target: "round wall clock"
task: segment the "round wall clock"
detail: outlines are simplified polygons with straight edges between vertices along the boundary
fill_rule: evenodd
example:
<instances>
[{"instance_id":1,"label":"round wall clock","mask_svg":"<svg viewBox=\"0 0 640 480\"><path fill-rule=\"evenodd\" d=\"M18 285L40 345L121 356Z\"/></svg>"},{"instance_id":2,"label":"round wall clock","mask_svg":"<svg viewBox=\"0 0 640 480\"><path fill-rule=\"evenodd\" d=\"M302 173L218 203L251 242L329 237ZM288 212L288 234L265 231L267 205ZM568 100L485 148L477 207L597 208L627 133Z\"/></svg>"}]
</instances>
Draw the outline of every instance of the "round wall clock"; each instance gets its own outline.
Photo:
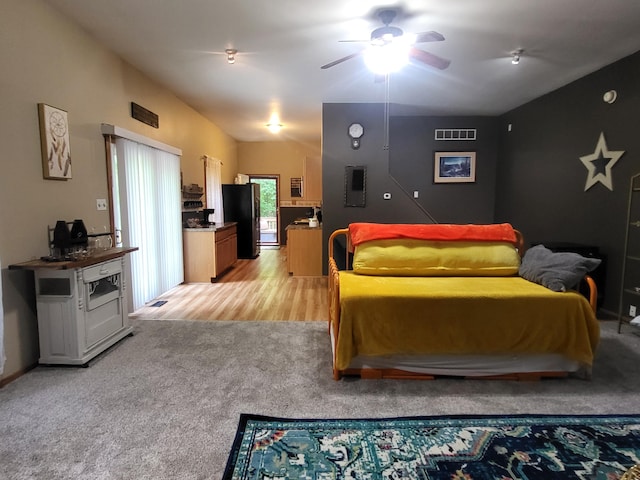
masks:
<instances>
[{"instance_id":1,"label":"round wall clock","mask_svg":"<svg viewBox=\"0 0 640 480\"><path fill-rule=\"evenodd\" d=\"M364 129L362 125L358 123L352 123L348 129L348 134L351 139L351 145L353 149L358 149L360 145L360 139L364 133Z\"/></svg>"}]
</instances>

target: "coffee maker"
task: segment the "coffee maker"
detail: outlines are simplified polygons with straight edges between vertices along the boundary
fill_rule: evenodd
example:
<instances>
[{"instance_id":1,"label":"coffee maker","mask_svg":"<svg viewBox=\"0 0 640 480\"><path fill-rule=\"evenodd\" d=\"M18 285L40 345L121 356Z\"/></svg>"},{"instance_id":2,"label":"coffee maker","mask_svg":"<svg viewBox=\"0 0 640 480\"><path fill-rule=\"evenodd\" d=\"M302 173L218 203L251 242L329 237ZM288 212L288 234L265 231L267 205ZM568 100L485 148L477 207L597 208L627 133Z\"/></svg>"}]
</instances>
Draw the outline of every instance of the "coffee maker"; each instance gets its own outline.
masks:
<instances>
[{"instance_id":1,"label":"coffee maker","mask_svg":"<svg viewBox=\"0 0 640 480\"><path fill-rule=\"evenodd\" d=\"M72 222L67 222L63 220L58 220L54 228L48 227L48 236L50 251L50 256L44 258L50 261L55 261L70 260L86 251L88 244L88 235L82 219L77 219ZM71 225L71 229L69 231L69 225Z\"/></svg>"},{"instance_id":2,"label":"coffee maker","mask_svg":"<svg viewBox=\"0 0 640 480\"><path fill-rule=\"evenodd\" d=\"M206 227L213 226L215 225L215 221L213 220L213 216L215 209L204 209L202 210L203 216L203 218L201 222L201 226Z\"/></svg>"}]
</instances>

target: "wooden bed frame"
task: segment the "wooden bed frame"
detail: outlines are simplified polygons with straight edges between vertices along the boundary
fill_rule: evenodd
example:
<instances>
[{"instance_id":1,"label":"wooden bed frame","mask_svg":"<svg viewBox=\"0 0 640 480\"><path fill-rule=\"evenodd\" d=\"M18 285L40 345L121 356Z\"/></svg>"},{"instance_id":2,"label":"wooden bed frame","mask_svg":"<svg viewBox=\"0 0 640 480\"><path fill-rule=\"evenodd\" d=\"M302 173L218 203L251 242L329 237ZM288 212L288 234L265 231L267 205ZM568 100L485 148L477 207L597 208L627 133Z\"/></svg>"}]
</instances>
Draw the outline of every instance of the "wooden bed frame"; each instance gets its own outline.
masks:
<instances>
[{"instance_id":1,"label":"wooden bed frame","mask_svg":"<svg viewBox=\"0 0 640 480\"><path fill-rule=\"evenodd\" d=\"M350 269L349 265L354 251L348 228L335 230L329 237L328 246L329 269L328 276L329 334L332 342L333 368L333 379L338 380L345 376L358 376L364 379L436 379L437 375L418 373L392 368L350 368L343 370L337 369L335 365L335 344L340 326L341 311L340 300L340 285L339 270L334 254L334 243L338 237L344 236L346 240L345 251L345 269ZM570 372L543 371L539 372L510 373L498 375L465 377L476 379L523 380L528 381L552 377L567 377ZM595 282L590 276L586 275L584 279L589 289L589 303L594 314L596 310L597 296L597 288ZM514 229L516 236L516 247L521 258L525 251L522 233Z\"/></svg>"}]
</instances>

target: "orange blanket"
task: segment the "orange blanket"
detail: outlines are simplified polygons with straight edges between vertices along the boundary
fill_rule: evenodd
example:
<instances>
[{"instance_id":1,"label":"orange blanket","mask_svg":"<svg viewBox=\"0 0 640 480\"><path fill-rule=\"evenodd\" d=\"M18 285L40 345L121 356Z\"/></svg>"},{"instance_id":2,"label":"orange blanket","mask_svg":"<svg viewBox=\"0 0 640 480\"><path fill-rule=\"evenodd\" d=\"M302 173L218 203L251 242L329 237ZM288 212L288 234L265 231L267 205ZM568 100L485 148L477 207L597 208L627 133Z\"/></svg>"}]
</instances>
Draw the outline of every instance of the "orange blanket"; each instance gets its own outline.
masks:
<instances>
[{"instance_id":1,"label":"orange blanket","mask_svg":"<svg viewBox=\"0 0 640 480\"><path fill-rule=\"evenodd\" d=\"M479 225L475 224L462 225L456 224L389 224L367 223L350 223L349 230L352 243L355 247L364 242L375 240L402 239L413 239L439 241L484 241L517 243L516 235L512 226L508 223Z\"/></svg>"}]
</instances>

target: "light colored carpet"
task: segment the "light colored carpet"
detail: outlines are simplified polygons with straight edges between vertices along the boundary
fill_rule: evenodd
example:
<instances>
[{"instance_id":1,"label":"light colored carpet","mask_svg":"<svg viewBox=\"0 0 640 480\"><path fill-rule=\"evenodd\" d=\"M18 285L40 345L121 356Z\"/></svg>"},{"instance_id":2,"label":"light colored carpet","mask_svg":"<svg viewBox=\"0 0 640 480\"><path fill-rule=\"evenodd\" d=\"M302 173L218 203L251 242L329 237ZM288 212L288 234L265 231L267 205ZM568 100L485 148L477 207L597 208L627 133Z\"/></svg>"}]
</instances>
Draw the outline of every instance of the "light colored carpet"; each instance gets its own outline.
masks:
<instances>
[{"instance_id":1,"label":"light colored carpet","mask_svg":"<svg viewBox=\"0 0 640 480\"><path fill-rule=\"evenodd\" d=\"M88 368L38 367L0 390L0 479L220 479L241 412L299 418L384 417L415 415L547 413L572 414L640 413L640 338L627 328L619 336L615 322L604 322L592 381L569 379L520 382L441 379L434 381L354 380L332 381L329 344L325 322L236 322L136 321L135 333L95 360Z\"/></svg>"}]
</instances>

